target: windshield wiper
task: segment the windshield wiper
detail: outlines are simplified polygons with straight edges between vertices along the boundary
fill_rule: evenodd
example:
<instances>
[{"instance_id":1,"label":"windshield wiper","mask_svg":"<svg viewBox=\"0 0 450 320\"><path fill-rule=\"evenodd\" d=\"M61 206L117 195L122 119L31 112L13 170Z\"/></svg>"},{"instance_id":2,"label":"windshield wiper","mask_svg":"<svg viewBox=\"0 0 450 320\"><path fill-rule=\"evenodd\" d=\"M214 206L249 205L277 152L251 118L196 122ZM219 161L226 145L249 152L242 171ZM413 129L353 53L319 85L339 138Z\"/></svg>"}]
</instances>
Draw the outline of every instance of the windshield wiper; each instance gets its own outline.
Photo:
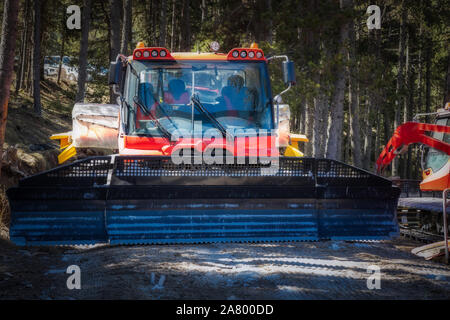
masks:
<instances>
[{"instance_id":1,"label":"windshield wiper","mask_svg":"<svg viewBox=\"0 0 450 320\"><path fill-rule=\"evenodd\" d=\"M156 104L159 109L164 115L174 128L176 128L176 126L173 121L171 117L169 116L167 112L163 107L159 101L154 97L153 93L150 92L151 95Z\"/></svg>"},{"instance_id":2,"label":"windshield wiper","mask_svg":"<svg viewBox=\"0 0 450 320\"><path fill-rule=\"evenodd\" d=\"M151 112L148 112L144 106L141 103L138 97L136 96L134 96L133 101L135 104L139 106L139 107L146 116L150 117L153 122L157 127L170 142L171 138L171 135L161 124L157 119L156 117L151 114Z\"/></svg>"},{"instance_id":3,"label":"windshield wiper","mask_svg":"<svg viewBox=\"0 0 450 320\"><path fill-rule=\"evenodd\" d=\"M175 129L176 127L174 123L171 118L166 111L162 106L160 102L156 99L153 93L154 92L149 91L150 94L153 100L156 104L157 106L164 115L170 122ZM138 75L135 69L130 64L132 72L135 76L139 79ZM140 103L140 99L136 96L132 99L135 100L137 97L137 99L139 103L136 103L141 106L142 106L142 103ZM138 80L138 87L141 83L140 80ZM146 111L145 109L144 113Z\"/></svg>"},{"instance_id":4,"label":"windshield wiper","mask_svg":"<svg viewBox=\"0 0 450 320\"><path fill-rule=\"evenodd\" d=\"M193 105L205 115L208 117L208 118L217 129L222 133L223 137L226 137L233 138L227 134L226 130L223 126L201 103L196 95L192 95L191 98Z\"/></svg>"}]
</instances>

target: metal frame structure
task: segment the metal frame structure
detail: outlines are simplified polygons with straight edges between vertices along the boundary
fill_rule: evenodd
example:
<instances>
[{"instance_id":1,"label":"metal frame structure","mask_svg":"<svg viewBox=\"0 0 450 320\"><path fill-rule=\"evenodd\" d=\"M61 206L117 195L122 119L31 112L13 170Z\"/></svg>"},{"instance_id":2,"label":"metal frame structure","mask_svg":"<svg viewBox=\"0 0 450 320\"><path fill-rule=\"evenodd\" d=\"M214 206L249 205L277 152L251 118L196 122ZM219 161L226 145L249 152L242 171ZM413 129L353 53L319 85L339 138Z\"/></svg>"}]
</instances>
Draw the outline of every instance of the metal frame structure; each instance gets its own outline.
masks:
<instances>
[{"instance_id":1,"label":"metal frame structure","mask_svg":"<svg viewBox=\"0 0 450 320\"><path fill-rule=\"evenodd\" d=\"M407 148L410 144L417 143L421 143L442 151L450 155L450 144L431 137L426 134L426 132L441 132L450 134L450 126L445 126L432 124L412 122L406 122L398 127L384 149L381 153L376 163L377 171L381 173L392 161L397 155L402 153L407 150Z\"/></svg>"}]
</instances>

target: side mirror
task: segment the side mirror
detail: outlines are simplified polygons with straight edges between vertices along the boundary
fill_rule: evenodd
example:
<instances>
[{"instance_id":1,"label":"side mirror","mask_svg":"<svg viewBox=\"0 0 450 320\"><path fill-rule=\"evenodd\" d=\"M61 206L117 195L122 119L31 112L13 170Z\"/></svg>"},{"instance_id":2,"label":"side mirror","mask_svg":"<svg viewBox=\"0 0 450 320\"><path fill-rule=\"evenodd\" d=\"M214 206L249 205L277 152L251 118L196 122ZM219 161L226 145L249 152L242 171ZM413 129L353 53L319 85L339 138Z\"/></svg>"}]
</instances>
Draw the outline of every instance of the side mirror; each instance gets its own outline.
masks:
<instances>
[{"instance_id":1,"label":"side mirror","mask_svg":"<svg viewBox=\"0 0 450 320\"><path fill-rule=\"evenodd\" d=\"M111 85L116 85L121 86L121 83L123 75L123 69L122 62L118 59L117 61L113 62L110 63L109 76L108 84Z\"/></svg>"},{"instance_id":2,"label":"side mirror","mask_svg":"<svg viewBox=\"0 0 450 320\"><path fill-rule=\"evenodd\" d=\"M293 61L284 61L282 62L283 78L285 84L289 84L294 85L296 82L295 70L294 63Z\"/></svg>"}]
</instances>

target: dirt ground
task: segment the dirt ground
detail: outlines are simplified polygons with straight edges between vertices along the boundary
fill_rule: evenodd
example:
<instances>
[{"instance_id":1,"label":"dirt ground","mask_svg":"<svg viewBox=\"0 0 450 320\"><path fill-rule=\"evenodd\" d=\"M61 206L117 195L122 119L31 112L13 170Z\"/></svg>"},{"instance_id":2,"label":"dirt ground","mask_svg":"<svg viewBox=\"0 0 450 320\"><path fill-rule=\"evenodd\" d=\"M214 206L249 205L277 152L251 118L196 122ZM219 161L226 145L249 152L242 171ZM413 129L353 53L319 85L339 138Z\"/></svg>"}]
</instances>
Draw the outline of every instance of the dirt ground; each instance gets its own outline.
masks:
<instances>
[{"instance_id":1,"label":"dirt ground","mask_svg":"<svg viewBox=\"0 0 450 320\"><path fill-rule=\"evenodd\" d=\"M76 83L71 83L63 80L59 85L55 79L46 78L41 84L42 116L37 116L34 111L32 98L21 90L18 95L12 94L8 109L8 119L6 127L4 150L2 157L2 170L0 178L0 184L9 187L17 184L20 178L50 169L58 165L57 157L60 152L58 142L49 138L53 134L71 131L72 125L72 110L77 89ZM87 92L89 102L102 102L103 97L93 97L91 93L94 83L90 83ZM78 150L79 158L88 155L104 154L104 151L97 152L93 150Z\"/></svg>"},{"instance_id":2,"label":"dirt ground","mask_svg":"<svg viewBox=\"0 0 450 320\"><path fill-rule=\"evenodd\" d=\"M187 245L120 246L17 248L6 240L0 240L0 299L231 299L450 299L450 267L443 264L424 260L411 254L410 250L422 243L399 238L391 241L355 243L334 241L312 242L242 244L244 243ZM68 290L66 282L70 275L65 272L70 264L79 266L81 274L81 289ZM371 264L380 267L380 289L368 289L367 280L370 275L368 268Z\"/></svg>"}]
</instances>

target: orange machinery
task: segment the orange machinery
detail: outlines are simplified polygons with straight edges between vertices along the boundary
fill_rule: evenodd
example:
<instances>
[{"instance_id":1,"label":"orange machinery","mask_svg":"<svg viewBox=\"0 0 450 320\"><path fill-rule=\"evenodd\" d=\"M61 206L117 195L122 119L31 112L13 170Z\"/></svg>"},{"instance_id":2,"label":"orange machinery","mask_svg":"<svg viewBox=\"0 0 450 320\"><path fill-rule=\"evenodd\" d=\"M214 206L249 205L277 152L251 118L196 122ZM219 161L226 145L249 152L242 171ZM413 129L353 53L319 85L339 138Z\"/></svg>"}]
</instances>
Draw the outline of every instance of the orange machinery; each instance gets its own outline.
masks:
<instances>
[{"instance_id":1,"label":"orange machinery","mask_svg":"<svg viewBox=\"0 0 450 320\"><path fill-rule=\"evenodd\" d=\"M423 144L422 161L423 180L419 187L423 191L443 191L450 188L450 103L447 103L445 107L432 114L426 114L435 116L434 124L414 122L407 122L398 127L377 160L376 165L378 173L382 173L384 169L388 166L397 155L405 152L410 144L417 143Z\"/></svg>"}]
</instances>

